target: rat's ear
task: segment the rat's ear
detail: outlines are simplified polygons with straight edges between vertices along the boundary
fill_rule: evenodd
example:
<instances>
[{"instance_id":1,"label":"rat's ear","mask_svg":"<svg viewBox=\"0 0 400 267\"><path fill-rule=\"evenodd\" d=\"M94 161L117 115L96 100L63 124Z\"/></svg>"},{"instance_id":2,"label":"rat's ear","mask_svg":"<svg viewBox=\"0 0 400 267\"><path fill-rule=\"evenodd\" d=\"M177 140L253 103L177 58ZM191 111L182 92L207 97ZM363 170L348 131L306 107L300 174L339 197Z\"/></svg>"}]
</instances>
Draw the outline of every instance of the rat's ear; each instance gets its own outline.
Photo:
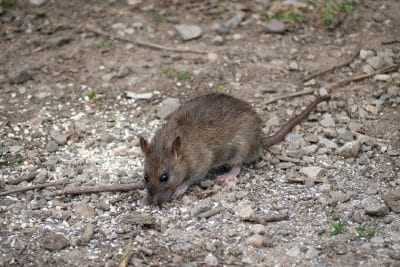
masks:
<instances>
[{"instance_id":1,"label":"rat's ear","mask_svg":"<svg viewBox=\"0 0 400 267\"><path fill-rule=\"evenodd\" d=\"M180 136L177 136L173 142L172 145L171 150L174 156L177 157L179 156L181 150L182 144L181 145L181 140Z\"/></svg>"},{"instance_id":2,"label":"rat's ear","mask_svg":"<svg viewBox=\"0 0 400 267\"><path fill-rule=\"evenodd\" d=\"M140 143L139 141L141 149L144 154L147 155L149 151L149 145L148 141L143 137L142 136L138 137L140 138Z\"/></svg>"}]
</instances>

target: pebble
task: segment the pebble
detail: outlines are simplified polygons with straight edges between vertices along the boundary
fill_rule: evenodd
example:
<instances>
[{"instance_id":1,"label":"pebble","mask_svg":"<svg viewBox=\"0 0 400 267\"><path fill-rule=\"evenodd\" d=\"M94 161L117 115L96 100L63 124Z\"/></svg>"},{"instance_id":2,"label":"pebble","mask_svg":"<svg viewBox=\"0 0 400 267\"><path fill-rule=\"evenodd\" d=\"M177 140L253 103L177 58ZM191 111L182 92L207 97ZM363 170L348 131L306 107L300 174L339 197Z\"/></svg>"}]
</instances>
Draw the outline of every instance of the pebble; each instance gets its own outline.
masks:
<instances>
[{"instance_id":1,"label":"pebble","mask_svg":"<svg viewBox=\"0 0 400 267\"><path fill-rule=\"evenodd\" d=\"M254 211L251 205L244 205L238 212L238 214L241 220L244 221L254 221L256 218Z\"/></svg>"},{"instance_id":2,"label":"pebble","mask_svg":"<svg viewBox=\"0 0 400 267\"><path fill-rule=\"evenodd\" d=\"M335 122L331 114L324 114L323 118L320 122L321 126L325 127L326 128L330 128L335 126Z\"/></svg>"},{"instance_id":3,"label":"pebble","mask_svg":"<svg viewBox=\"0 0 400 267\"><path fill-rule=\"evenodd\" d=\"M387 94L391 96L391 97L395 97L400 95L400 87L396 85L392 85L394 86L390 86L387 90Z\"/></svg>"},{"instance_id":4,"label":"pebble","mask_svg":"<svg viewBox=\"0 0 400 267\"><path fill-rule=\"evenodd\" d=\"M321 138L319 141L319 143L322 147L330 149L336 149L338 146L335 142L326 138Z\"/></svg>"},{"instance_id":5,"label":"pebble","mask_svg":"<svg viewBox=\"0 0 400 267\"><path fill-rule=\"evenodd\" d=\"M366 60L366 59L371 57L375 55L374 51L370 50L362 49L360 51L360 57L362 60Z\"/></svg>"},{"instance_id":6,"label":"pebble","mask_svg":"<svg viewBox=\"0 0 400 267\"><path fill-rule=\"evenodd\" d=\"M218 45L222 45L224 42L224 40L222 36L216 35L218 36L213 37L212 42L213 44Z\"/></svg>"},{"instance_id":7,"label":"pebble","mask_svg":"<svg viewBox=\"0 0 400 267\"><path fill-rule=\"evenodd\" d=\"M301 251L299 247L298 246L294 246L292 247L285 253L287 256L297 258L301 253Z\"/></svg>"},{"instance_id":8,"label":"pebble","mask_svg":"<svg viewBox=\"0 0 400 267\"><path fill-rule=\"evenodd\" d=\"M385 193L382 197L382 198L387 206L391 209L390 210L396 213L400 213L400 190L395 190Z\"/></svg>"},{"instance_id":9,"label":"pebble","mask_svg":"<svg viewBox=\"0 0 400 267\"><path fill-rule=\"evenodd\" d=\"M359 131L362 127L363 126L359 123L352 121L351 121L347 124L346 128L353 132L355 132Z\"/></svg>"},{"instance_id":10,"label":"pebble","mask_svg":"<svg viewBox=\"0 0 400 267\"><path fill-rule=\"evenodd\" d=\"M53 232L48 232L43 235L41 239L41 246L46 249L52 251L57 251L61 250L65 248L69 245L69 241L64 235L55 233Z\"/></svg>"},{"instance_id":11,"label":"pebble","mask_svg":"<svg viewBox=\"0 0 400 267\"><path fill-rule=\"evenodd\" d=\"M265 237L259 234L254 234L250 236L245 240L246 245L254 247L260 247L264 246L265 242Z\"/></svg>"},{"instance_id":12,"label":"pebble","mask_svg":"<svg viewBox=\"0 0 400 267\"><path fill-rule=\"evenodd\" d=\"M294 61L291 61L289 64L289 71L298 71L299 69L298 63Z\"/></svg>"},{"instance_id":13,"label":"pebble","mask_svg":"<svg viewBox=\"0 0 400 267\"><path fill-rule=\"evenodd\" d=\"M21 71L15 75L10 79L10 84L20 84L24 83L29 80L33 79L33 76L27 70L23 70Z\"/></svg>"},{"instance_id":14,"label":"pebble","mask_svg":"<svg viewBox=\"0 0 400 267\"><path fill-rule=\"evenodd\" d=\"M317 151L318 147L318 145L313 144L308 146L302 147L303 154L308 156L312 155Z\"/></svg>"},{"instance_id":15,"label":"pebble","mask_svg":"<svg viewBox=\"0 0 400 267\"><path fill-rule=\"evenodd\" d=\"M286 29L284 23L278 20L277 20L274 19L269 22L265 24L263 24L263 28L265 32L270 33L284 33Z\"/></svg>"},{"instance_id":16,"label":"pebble","mask_svg":"<svg viewBox=\"0 0 400 267\"><path fill-rule=\"evenodd\" d=\"M191 209L191 216L194 217L195 217L200 214L211 209L212 208L212 204L211 199L207 198L202 200L200 202Z\"/></svg>"},{"instance_id":17,"label":"pebble","mask_svg":"<svg viewBox=\"0 0 400 267\"><path fill-rule=\"evenodd\" d=\"M265 232L265 226L261 224L253 224L255 225L251 225L250 230L251 233L256 234L264 234Z\"/></svg>"},{"instance_id":18,"label":"pebble","mask_svg":"<svg viewBox=\"0 0 400 267\"><path fill-rule=\"evenodd\" d=\"M44 4L47 0L29 0L30 4L37 6L40 6Z\"/></svg>"},{"instance_id":19,"label":"pebble","mask_svg":"<svg viewBox=\"0 0 400 267\"><path fill-rule=\"evenodd\" d=\"M99 140L106 143L110 143L112 142L114 138L110 133L106 132L105 132L101 134L99 139L101 139Z\"/></svg>"},{"instance_id":20,"label":"pebble","mask_svg":"<svg viewBox=\"0 0 400 267\"><path fill-rule=\"evenodd\" d=\"M245 17L246 13L242 11L237 11L235 15L224 23L224 26L228 28L234 28L238 27L240 23Z\"/></svg>"},{"instance_id":21,"label":"pebble","mask_svg":"<svg viewBox=\"0 0 400 267\"><path fill-rule=\"evenodd\" d=\"M343 145L343 146L338 148L337 151L338 155L339 155L345 158L353 158L357 156L360 150L361 143L359 140L355 140L355 141L348 142Z\"/></svg>"},{"instance_id":22,"label":"pebble","mask_svg":"<svg viewBox=\"0 0 400 267\"><path fill-rule=\"evenodd\" d=\"M218 266L218 259L213 255L211 254L207 254L209 255L205 256L204 260L204 264L207 266Z\"/></svg>"},{"instance_id":23,"label":"pebble","mask_svg":"<svg viewBox=\"0 0 400 267\"><path fill-rule=\"evenodd\" d=\"M127 91L125 92L127 97L137 100L147 100L153 97L153 93L138 93Z\"/></svg>"},{"instance_id":24,"label":"pebble","mask_svg":"<svg viewBox=\"0 0 400 267\"><path fill-rule=\"evenodd\" d=\"M92 238L94 234L95 230L95 226L92 224L87 224L81 236L78 240L78 245L79 245L83 246L88 244Z\"/></svg>"},{"instance_id":25,"label":"pebble","mask_svg":"<svg viewBox=\"0 0 400 267\"><path fill-rule=\"evenodd\" d=\"M349 129L345 128L344 129L340 129L338 135L337 139L340 144L345 144L343 143L349 142L354 140L354 135Z\"/></svg>"},{"instance_id":26,"label":"pebble","mask_svg":"<svg viewBox=\"0 0 400 267\"><path fill-rule=\"evenodd\" d=\"M375 56L373 57L371 57L366 60L369 65L374 69L376 70L382 67L383 65L383 61L381 57Z\"/></svg>"},{"instance_id":27,"label":"pebble","mask_svg":"<svg viewBox=\"0 0 400 267\"><path fill-rule=\"evenodd\" d=\"M322 177L324 177L326 173L326 171L325 169L318 166L311 166L307 167L304 167L300 169L300 173L304 174L306 176L313 181L321 181Z\"/></svg>"},{"instance_id":28,"label":"pebble","mask_svg":"<svg viewBox=\"0 0 400 267\"><path fill-rule=\"evenodd\" d=\"M349 193L344 193L340 191L331 191L330 194L333 203L342 203L346 202L351 199L351 198L353 194Z\"/></svg>"},{"instance_id":29,"label":"pebble","mask_svg":"<svg viewBox=\"0 0 400 267\"><path fill-rule=\"evenodd\" d=\"M362 67L362 72L366 74L369 74L375 71L374 70L370 65L365 65L363 66Z\"/></svg>"},{"instance_id":30,"label":"pebble","mask_svg":"<svg viewBox=\"0 0 400 267\"><path fill-rule=\"evenodd\" d=\"M175 29L177 30L181 37L184 41L187 41L198 38L200 37L202 33L202 28L197 25L179 24L180 25L175 25Z\"/></svg>"},{"instance_id":31,"label":"pebble","mask_svg":"<svg viewBox=\"0 0 400 267\"><path fill-rule=\"evenodd\" d=\"M389 208L384 204L376 201L373 203L371 203L367 205L364 209L365 213L368 215L373 216L382 217L386 216L389 212Z\"/></svg>"},{"instance_id":32,"label":"pebble","mask_svg":"<svg viewBox=\"0 0 400 267\"><path fill-rule=\"evenodd\" d=\"M52 131L50 135L52 139L56 141L58 145L65 145L67 142L67 140L70 135L66 133L62 133L57 131Z\"/></svg>"},{"instance_id":33,"label":"pebble","mask_svg":"<svg viewBox=\"0 0 400 267\"><path fill-rule=\"evenodd\" d=\"M167 98L166 98L162 101L160 106L157 111L157 114L159 118L164 119L178 108L180 103L179 99L175 98L171 98L169 97Z\"/></svg>"},{"instance_id":34,"label":"pebble","mask_svg":"<svg viewBox=\"0 0 400 267\"><path fill-rule=\"evenodd\" d=\"M222 26L220 27L219 27L215 30L218 34L225 35L229 34L230 30L228 27Z\"/></svg>"},{"instance_id":35,"label":"pebble","mask_svg":"<svg viewBox=\"0 0 400 267\"><path fill-rule=\"evenodd\" d=\"M75 215L79 218L86 218L91 219L95 218L95 213L94 209L87 204L85 203L81 203L77 205L74 212L75 212Z\"/></svg>"},{"instance_id":36,"label":"pebble","mask_svg":"<svg viewBox=\"0 0 400 267\"><path fill-rule=\"evenodd\" d=\"M373 81L378 81L391 82L392 80L391 76L387 74L378 74L373 77Z\"/></svg>"},{"instance_id":37,"label":"pebble","mask_svg":"<svg viewBox=\"0 0 400 267\"><path fill-rule=\"evenodd\" d=\"M58 149L58 144L55 142L51 140L47 142L46 146L46 150L51 153L57 151Z\"/></svg>"}]
</instances>

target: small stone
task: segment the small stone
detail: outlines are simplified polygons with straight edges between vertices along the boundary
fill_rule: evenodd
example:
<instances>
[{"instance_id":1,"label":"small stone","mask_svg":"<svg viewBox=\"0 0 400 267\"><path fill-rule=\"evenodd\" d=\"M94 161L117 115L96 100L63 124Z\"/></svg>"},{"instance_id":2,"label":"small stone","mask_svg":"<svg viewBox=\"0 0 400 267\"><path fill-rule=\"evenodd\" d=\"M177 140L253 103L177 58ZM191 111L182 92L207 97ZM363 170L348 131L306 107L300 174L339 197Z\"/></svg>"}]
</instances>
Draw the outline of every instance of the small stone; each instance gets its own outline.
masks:
<instances>
[{"instance_id":1,"label":"small stone","mask_svg":"<svg viewBox=\"0 0 400 267\"><path fill-rule=\"evenodd\" d=\"M26 82L27 81L32 79L33 78L31 74L27 70L23 70L10 79L10 84L21 84Z\"/></svg>"},{"instance_id":2,"label":"small stone","mask_svg":"<svg viewBox=\"0 0 400 267\"><path fill-rule=\"evenodd\" d=\"M218 260L214 255L210 254L208 254L204 259L204 263L206 266L210 266L215 267L213 266L218 266Z\"/></svg>"},{"instance_id":3,"label":"small stone","mask_svg":"<svg viewBox=\"0 0 400 267\"><path fill-rule=\"evenodd\" d=\"M373 81L378 81L391 82L392 80L391 76L387 74L378 74L373 77Z\"/></svg>"},{"instance_id":4,"label":"small stone","mask_svg":"<svg viewBox=\"0 0 400 267\"><path fill-rule=\"evenodd\" d=\"M56 131L52 131L50 135L52 139L56 141L58 145L65 145L67 142L67 140L70 135L65 133L63 133Z\"/></svg>"},{"instance_id":5,"label":"small stone","mask_svg":"<svg viewBox=\"0 0 400 267\"><path fill-rule=\"evenodd\" d=\"M138 93L127 91L125 92L127 97L130 98L137 100L147 100L153 97L153 93Z\"/></svg>"},{"instance_id":6,"label":"small stone","mask_svg":"<svg viewBox=\"0 0 400 267\"><path fill-rule=\"evenodd\" d=\"M95 218L95 214L94 209L87 204L85 203L81 203L77 205L75 209L75 215L79 218L87 218L91 219Z\"/></svg>"},{"instance_id":7,"label":"small stone","mask_svg":"<svg viewBox=\"0 0 400 267\"><path fill-rule=\"evenodd\" d=\"M263 24L263 28L265 32L270 33L284 33L286 29L284 23L278 20L277 20L274 19L269 22L265 24Z\"/></svg>"},{"instance_id":8,"label":"small stone","mask_svg":"<svg viewBox=\"0 0 400 267\"><path fill-rule=\"evenodd\" d=\"M87 224L82 235L79 239L77 244L83 246L88 244L92 238L94 234L95 230L95 226L92 224Z\"/></svg>"},{"instance_id":9,"label":"small stone","mask_svg":"<svg viewBox=\"0 0 400 267\"><path fill-rule=\"evenodd\" d=\"M384 62L383 61L381 57L375 56L373 57L371 57L366 60L369 65L374 69L376 70L382 67Z\"/></svg>"},{"instance_id":10,"label":"small stone","mask_svg":"<svg viewBox=\"0 0 400 267\"><path fill-rule=\"evenodd\" d=\"M355 132L359 131L362 127L362 125L361 124L356 122L351 121L347 124L346 128L353 132Z\"/></svg>"},{"instance_id":11,"label":"small stone","mask_svg":"<svg viewBox=\"0 0 400 267\"><path fill-rule=\"evenodd\" d=\"M47 142L46 146L46 150L51 153L57 151L58 149L58 144L55 142L51 140Z\"/></svg>"},{"instance_id":12,"label":"small stone","mask_svg":"<svg viewBox=\"0 0 400 267\"><path fill-rule=\"evenodd\" d=\"M344 193L340 191L332 191L330 193L332 200L333 203L344 203L351 199L352 194L346 193Z\"/></svg>"},{"instance_id":13,"label":"small stone","mask_svg":"<svg viewBox=\"0 0 400 267\"><path fill-rule=\"evenodd\" d=\"M313 86L317 84L315 79L312 79L304 83L304 86L307 86L305 87L309 86Z\"/></svg>"},{"instance_id":14,"label":"small stone","mask_svg":"<svg viewBox=\"0 0 400 267\"><path fill-rule=\"evenodd\" d=\"M63 249L68 246L69 242L69 241L65 236L61 234L57 234L53 232L47 232L49 233L45 233L41 238L41 246L46 249L52 251L58 251Z\"/></svg>"},{"instance_id":15,"label":"small stone","mask_svg":"<svg viewBox=\"0 0 400 267\"><path fill-rule=\"evenodd\" d=\"M389 209L385 204L377 202L369 204L364 209L366 214L372 216L382 217L386 216L389 212Z\"/></svg>"},{"instance_id":16,"label":"small stone","mask_svg":"<svg viewBox=\"0 0 400 267\"><path fill-rule=\"evenodd\" d=\"M229 34L230 31L228 27L222 26L220 27L219 27L216 29L215 30L218 34L225 35Z\"/></svg>"},{"instance_id":17,"label":"small stone","mask_svg":"<svg viewBox=\"0 0 400 267\"><path fill-rule=\"evenodd\" d=\"M337 151L338 155L339 155L345 158L353 158L357 156L360 150L361 144L362 143L358 140L356 140L354 141L348 142L343 145L343 146L338 148Z\"/></svg>"},{"instance_id":18,"label":"small stone","mask_svg":"<svg viewBox=\"0 0 400 267\"><path fill-rule=\"evenodd\" d=\"M372 18L377 22L379 23L384 22L386 18L385 18L384 14L378 11L374 12L373 13Z\"/></svg>"},{"instance_id":19,"label":"small stone","mask_svg":"<svg viewBox=\"0 0 400 267\"><path fill-rule=\"evenodd\" d=\"M300 169L300 173L304 174L306 176L313 181L321 181L322 177L324 177L326 173L326 170L323 168L316 166L311 166L307 167L304 167Z\"/></svg>"},{"instance_id":20,"label":"small stone","mask_svg":"<svg viewBox=\"0 0 400 267\"><path fill-rule=\"evenodd\" d=\"M346 128L344 129L339 130L339 133L337 139L339 143L343 144L347 142L350 142L354 140L354 135L351 131Z\"/></svg>"},{"instance_id":21,"label":"small stone","mask_svg":"<svg viewBox=\"0 0 400 267\"><path fill-rule=\"evenodd\" d=\"M319 253L320 252L316 249L312 247L310 248L308 248L305 254L305 258L308 259L314 259L318 257Z\"/></svg>"},{"instance_id":22,"label":"small stone","mask_svg":"<svg viewBox=\"0 0 400 267\"><path fill-rule=\"evenodd\" d=\"M191 216L194 217L195 217L200 214L211 209L212 207L211 199L207 198L202 200L200 202L191 209Z\"/></svg>"},{"instance_id":23,"label":"small stone","mask_svg":"<svg viewBox=\"0 0 400 267\"><path fill-rule=\"evenodd\" d=\"M301 253L301 251L299 247L297 246L295 246L291 248L285 253L287 256L297 258Z\"/></svg>"},{"instance_id":24,"label":"small stone","mask_svg":"<svg viewBox=\"0 0 400 267\"><path fill-rule=\"evenodd\" d=\"M306 146L302 148L303 154L307 156L313 155L317 150L318 149L318 145L312 144L313 145Z\"/></svg>"},{"instance_id":25,"label":"small stone","mask_svg":"<svg viewBox=\"0 0 400 267\"><path fill-rule=\"evenodd\" d=\"M346 244L337 244L337 245L333 247L333 248L337 255L344 255L348 253L348 248Z\"/></svg>"},{"instance_id":26,"label":"small stone","mask_svg":"<svg viewBox=\"0 0 400 267\"><path fill-rule=\"evenodd\" d=\"M37 6L43 5L46 1L47 0L29 0L30 4Z\"/></svg>"},{"instance_id":27,"label":"small stone","mask_svg":"<svg viewBox=\"0 0 400 267\"><path fill-rule=\"evenodd\" d=\"M253 224L255 225L251 225L251 230L250 228L251 233L256 234L264 234L265 232L265 226L261 224Z\"/></svg>"},{"instance_id":28,"label":"small stone","mask_svg":"<svg viewBox=\"0 0 400 267\"><path fill-rule=\"evenodd\" d=\"M142 3L142 0L127 0L127 4L131 6L134 6L138 5Z\"/></svg>"},{"instance_id":29,"label":"small stone","mask_svg":"<svg viewBox=\"0 0 400 267\"><path fill-rule=\"evenodd\" d=\"M289 71L298 71L299 69L298 63L294 61L291 61L289 64Z\"/></svg>"},{"instance_id":30,"label":"small stone","mask_svg":"<svg viewBox=\"0 0 400 267\"><path fill-rule=\"evenodd\" d=\"M131 70L131 69L125 66L121 66L118 71L116 75L113 77L120 79L124 78L124 77L128 76Z\"/></svg>"},{"instance_id":31,"label":"small stone","mask_svg":"<svg viewBox=\"0 0 400 267\"><path fill-rule=\"evenodd\" d=\"M245 17L246 13L242 11L238 11L234 16L224 23L224 26L228 28L236 28Z\"/></svg>"},{"instance_id":32,"label":"small stone","mask_svg":"<svg viewBox=\"0 0 400 267\"><path fill-rule=\"evenodd\" d=\"M326 88L322 87L319 89L319 95L322 96L327 96L329 94Z\"/></svg>"},{"instance_id":33,"label":"small stone","mask_svg":"<svg viewBox=\"0 0 400 267\"><path fill-rule=\"evenodd\" d=\"M361 49L360 52L360 57L362 60L366 60L366 59L375 55L374 51L370 50Z\"/></svg>"},{"instance_id":34,"label":"small stone","mask_svg":"<svg viewBox=\"0 0 400 267\"><path fill-rule=\"evenodd\" d=\"M175 25L175 28L181 36L181 38L185 41L186 41L198 38L200 37L202 33L202 29L199 26L195 25L179 24L181 25Z\"/></svg>"},{"instance_id":35,"label":"small stone","mask_svg":"<svg viewBox=\"0 0 400 267\"><path fill-rule=\"evenodd\" d=\"M326 183L328 184L323 184L319 187L319 191L323 193L327 193L331 191L332 188L331 184L330 184Z\"/></svg>"},{"instance_id":36,"label":"small stone","mask_svg":"<svg viewBox=\"0 0 400 267\"><path fill-rule=\"evenodd\" d=\"M320 122L321 126L325 127L326 128L334 127L335 126L335 122L332 116L330 115L332 114L324 114L323 118Z\"/></svg>"},{"instance_id":37,"label":"small stone","mask_svg":"<svg viewBox=\"0 0 400 267\"><path fill-rule=\"evenodd\" d=\"M385 193L382 197L382 198L387 206L388 206L390 210L396 213L400 213L400 190L395 190Z\"/></svg>"},{"instance_id":38,"label":"small stone","mask_svg":"<svg viewBox=\"0 0 400 267\"><path fill-rule=\"evenodd\" d=\"M162 119L164 119L179 107L179 103L180 103L179 99L175 98L172 98L168 97L161 102L161 106L159 108L157 112L158 117Z\"/></svg>"},{"instance_id":39,"label":"small stone","mask_svg":"<svg viewBox=\"0 0 400 267\"><path fill-rule=\"evenodd\" d=\"M260 247L264 246L265 242L265 237L259 234L254 234L247 238L245 242L246 244L246 245L254 247Z\"/></svg>"},{"instance_id":40,"label":"small stone","mask_svg":"<svg viewBox=\"0 0 400 267\"><path fill-rule=\"evenodd\" d=\"M366 74L369 74L374 72L374 69L369 65L366 65L362 66L362 72Z\"/></svg>"},{"instance_id":41,"label":"small stone","mask_svg":"<svg viewBox=\"0 0 400 267\"><path fill-rule=\"evenodd\" d=\"M112 142L114 138L110 133L105 132L101 134L100 137L100 141L107 143L111 143Z\"/></svg>"},{"instance_id":42,"label":"small stone","mask_svg":"<svg viewBox=\"0 0 400 267\"><path fill-rule=\"evenodd\" d=\"M254 221L256 219L254 211L251 205L245 205L240 209L238 213L241 220L246 221Z\"/></svg>"},{"instance_id":43,"label":"small stone","mask_svg":"<svg viewBox=\"0 0 400 267\"><path fill-rule=\"evenodd\" d=\"M218 36L216 36L212 39L212 43L216 45L222 45L224 42L224 40L222 36L216 35Z\"/></svg>"},{"instance_id":44,"label":"small stone","mask_svg":"<svg viewBox=\"0 0 400 267\"><path fill-rule=\"evenodd\" d=\"M400 87L395 85L391 86L387 89L387 94L391 96L391 97L395 97L400 95Z\"/></svg>"}]
</instances>

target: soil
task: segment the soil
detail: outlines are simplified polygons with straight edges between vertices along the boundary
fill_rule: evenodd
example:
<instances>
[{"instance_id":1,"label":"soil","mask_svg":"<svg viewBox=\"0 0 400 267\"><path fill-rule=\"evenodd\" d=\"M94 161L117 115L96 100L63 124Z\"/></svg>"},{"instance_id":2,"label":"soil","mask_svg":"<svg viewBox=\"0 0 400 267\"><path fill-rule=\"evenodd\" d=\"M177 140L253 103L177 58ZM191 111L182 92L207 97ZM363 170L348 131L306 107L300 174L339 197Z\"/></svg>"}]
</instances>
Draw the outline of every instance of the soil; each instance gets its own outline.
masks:
<instances>
[{"instance_id":1,"label":"soil","mask_svg":"<svg viewBox=\"0 0 400 267\"><path fill-rule=\"evenodd\" d=\"M3 0L0 12L1 29L0 58L0 266L400 266L400 95L399 91L400 79L400 1L343 1L352 3L352 10L334 13L335 27L327 27L321 19L323 1L76 1L45 1L40 5L31 4L38 1L16 1L15 6L7 6L8 1ZM201 184L192 186L183 197L159 207L145 205L146 190L54 196L63 188L143 182L143 156L138 145L138 136L151 137L177 103L207 92L223 92L250 102L265 121L265 134L272 133L291 116L314 99L313 95L303 95L265 104L276 96L306 89L314 88L314 96L328 89L332 97L329 103L321 104L307 121L296 127L285 141L268 149L259 161L243 168L236 186L220 186L214 183L212 173ZM266 14L277 12L300 12L305 18L303 22L288 21L283 33L266 33ZM398 64L393 70L329 90L334 82L378 69L386 64ZM175 28L175 24L193 24L201 27L202 33L198 39L183 41ZM350 64L316 77L310 81L302 81L308 75L348 60L355 53L359 53ZM63 180L61 185L14 194L5 192L9 190ZM188 52L169 51L127 41L122 38L188 50ZM129 97L126 92L151 95L137 99ZM90 29L97 29L119 39L95 33ZM203 215L210 210L216 214ZM292 2L295 8L284 2Z\"/></svg>"}]
</instances>

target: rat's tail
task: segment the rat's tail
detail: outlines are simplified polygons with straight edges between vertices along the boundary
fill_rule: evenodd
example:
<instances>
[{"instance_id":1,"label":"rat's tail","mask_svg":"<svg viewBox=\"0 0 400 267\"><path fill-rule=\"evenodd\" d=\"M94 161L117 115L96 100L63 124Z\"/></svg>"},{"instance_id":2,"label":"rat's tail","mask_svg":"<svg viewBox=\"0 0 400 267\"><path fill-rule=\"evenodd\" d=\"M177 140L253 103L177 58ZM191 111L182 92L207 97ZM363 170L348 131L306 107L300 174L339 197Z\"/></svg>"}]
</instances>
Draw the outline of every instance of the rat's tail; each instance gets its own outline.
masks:
<instances>
[{"instance_id":1,"label":"rat's tail","mask_svg":"<svg viewBox=\"0 0 400 267\"><path fill-rule=\"evenodd\" d=\"M315 100L303 111L299 114L290 119L284 126L282 126L280 130L274 134L270 136L264 137L262 139L262 145L266 148L283 141L286 136L294 127L300 123L306 118L307 118L310 112L321 102L326 101L330 99L330 95L324 95L326 96L321 96L319 97Z\"/></svg>"}]
</instances>

